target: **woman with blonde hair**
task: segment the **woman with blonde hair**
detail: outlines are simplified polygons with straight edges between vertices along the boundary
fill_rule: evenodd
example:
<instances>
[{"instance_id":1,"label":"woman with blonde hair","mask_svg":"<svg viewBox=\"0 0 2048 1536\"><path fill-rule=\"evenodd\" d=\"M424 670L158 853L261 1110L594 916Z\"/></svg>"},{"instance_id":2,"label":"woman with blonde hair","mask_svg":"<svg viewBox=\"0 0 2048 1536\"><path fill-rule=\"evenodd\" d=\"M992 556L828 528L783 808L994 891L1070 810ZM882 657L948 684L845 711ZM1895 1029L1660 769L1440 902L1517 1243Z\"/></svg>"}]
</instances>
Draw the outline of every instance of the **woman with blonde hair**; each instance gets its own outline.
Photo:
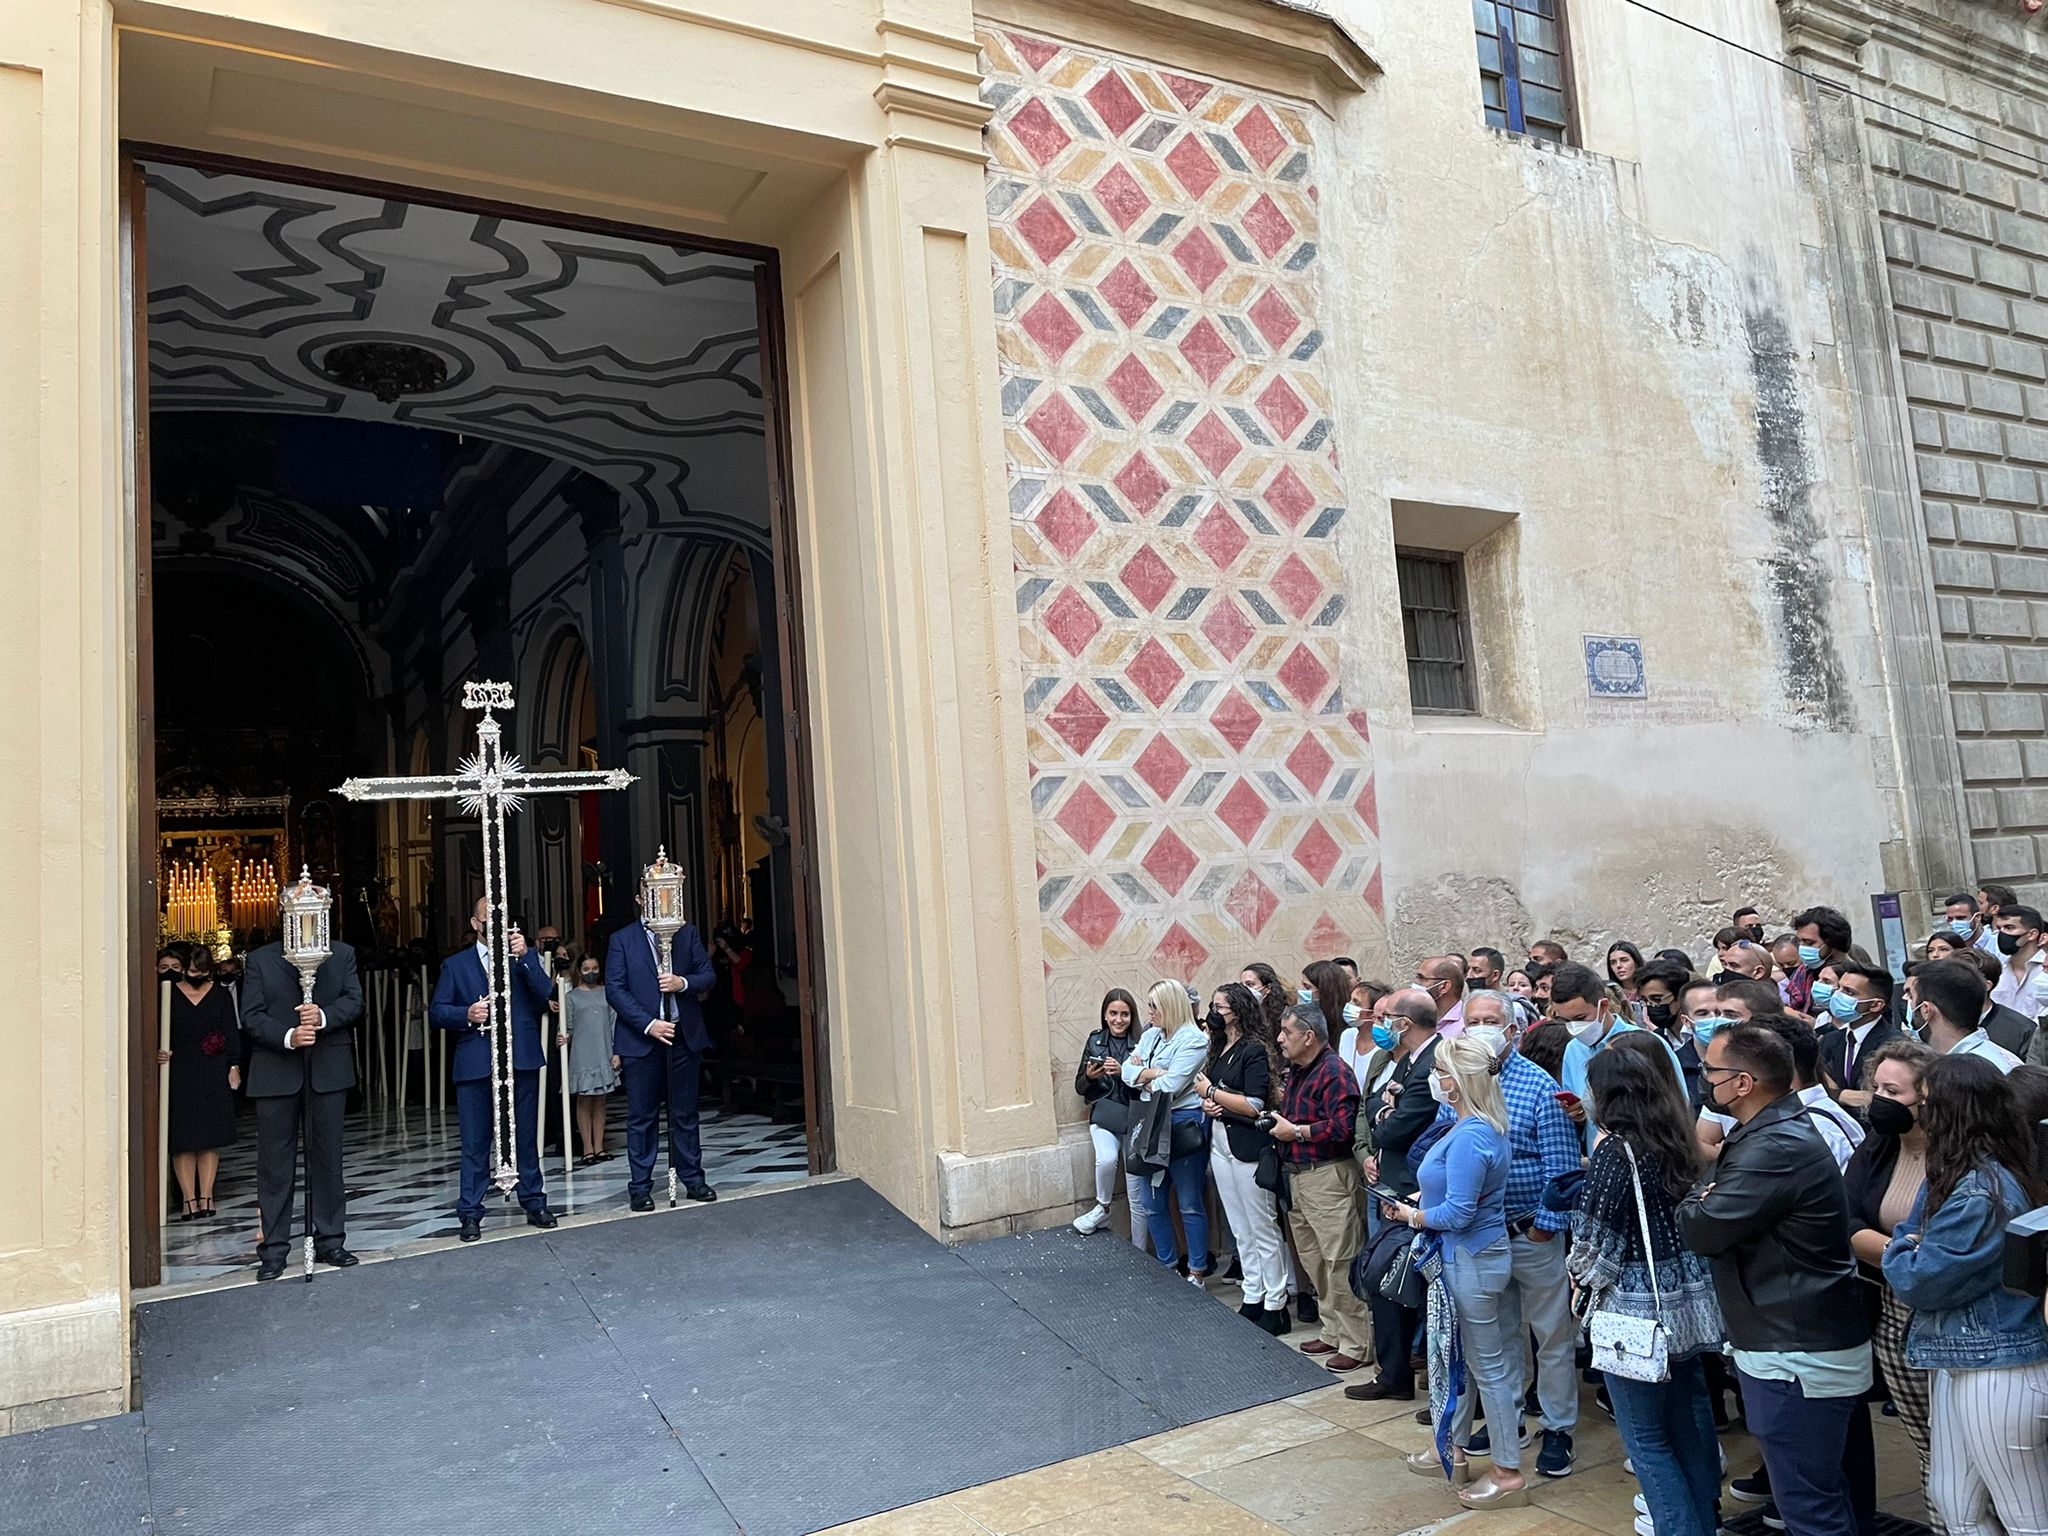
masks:
<instances>
[{"instance_id":1,"label":"woman with blonde hair","mask_svg":"<svg viewBox=\"0 0 2048 1536\"><path fill-rule=\"evenodd\" d=\"M1209 1133L1195 1079L1207 1062L1211 1043L1208 1032L1195 1023L1192 1000L1184 982L1161 979L1151 987L1145 1002L1147 1028L1119 1071L1124 1083L1139 1093L1132 1120L1148 1115L1159 1094L1171 1101L1172 1142L1169 1166L1140 1182L1156 1259L1169 1269L1179 1266L1171 1206L1178 1205L1187 1246L1188 1281L1201 1287L1206 1281L1209 1258L1205 1175L1209 1159Z\"/></svg>"},{"instance_id":2,"label":"woman with blonde hair","mask_svg":"<svg viewBox=\"0 0 2048 1536\"><path fill-rule=\"evenodd\" d=\"M1386 1202L1382 1217L1424 1231L1441 1254L1441 1279L1432 1288L1455 1312L1457 1338L1490 1426L1514 1426L1520 1419L1515 1366L1501 1318L1501 1301L1512 1277L1504 1199L1510 1160L1506 1110L1498 1078L1501 1062L1478 1038L1463 1036L1438 1041L1429 1081L1432 1097L1453 1107L1457 1120L1429 1151L1416 1171L1421 1193L1416 1203ZM1448 1428L1439 1428L1439 1449L1408 1457L1410 1469L1422 1475L1448 1474L1465 1506L1477 1509L1526 1505L1528 1498L1517 1435L1496 1430L1492 1437L1492 1471L1473 1484L1466 1455L1474 1417L1472 1392L1467 1391L1455 1403ZM1453 1374L1433 1361L1430 1373L1433 1399ZM1433 1307L1432 1352L1443 1349Z\"/></svg>"}]
</instances>

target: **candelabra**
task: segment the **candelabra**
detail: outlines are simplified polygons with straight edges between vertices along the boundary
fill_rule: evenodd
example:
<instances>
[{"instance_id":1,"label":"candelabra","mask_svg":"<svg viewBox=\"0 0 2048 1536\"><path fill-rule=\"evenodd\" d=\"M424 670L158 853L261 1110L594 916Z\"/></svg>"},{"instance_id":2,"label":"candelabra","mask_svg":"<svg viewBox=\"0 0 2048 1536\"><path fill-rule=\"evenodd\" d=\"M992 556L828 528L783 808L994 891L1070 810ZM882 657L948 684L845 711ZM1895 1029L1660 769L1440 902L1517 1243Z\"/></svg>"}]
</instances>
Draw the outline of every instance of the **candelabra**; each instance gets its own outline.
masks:
<instances>
[{"instance_id":1,"label":"candelabra","mask_svg":"<svg viewBox=\"0 0 2048 1536\"><path fill-rule=\"evenodd\" d=\"M285 961L297 972L302 984L302 1004L313 1003L315 977L332 952L330 924L332 900L329 890L312 884L309 869L303 869L298 882L279 899L281 947ZM314 1239L311 1206L311 1167L306 1182L306 1226L302 1257L303 1277L308 1283L313 1279ZM313 1064L309 1054L303 1064L310 1083Z\"/></svg>"}]
</instances>

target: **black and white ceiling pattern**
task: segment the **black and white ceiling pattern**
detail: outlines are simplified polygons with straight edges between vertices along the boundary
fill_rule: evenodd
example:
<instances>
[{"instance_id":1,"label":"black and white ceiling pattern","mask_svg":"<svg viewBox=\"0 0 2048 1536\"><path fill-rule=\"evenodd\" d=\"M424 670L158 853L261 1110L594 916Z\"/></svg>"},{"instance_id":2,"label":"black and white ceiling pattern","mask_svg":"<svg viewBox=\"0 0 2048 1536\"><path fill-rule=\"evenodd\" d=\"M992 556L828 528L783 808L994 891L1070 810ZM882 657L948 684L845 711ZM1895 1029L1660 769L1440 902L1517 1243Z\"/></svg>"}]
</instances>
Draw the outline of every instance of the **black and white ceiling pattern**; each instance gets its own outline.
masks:
<instances>
[{"instance_id":1,"label":"black and white ceiling pattern","mask_svg":"<svg viewBox=\"0 0 2048 1536\"><path fill-rule=\"evenodd\" d=\"M767 503L755 263L734 257L240 175L155 164L147 166L149 329L152 409L281 412L399 423L467 434L544 453L589 471L641 500L657 521L686 509L721 518L765 524ZM448 370L445 388L385 405L368 392L338 386L319 366L332 346L378 340L409 343L438 353Z\"/></svg>"}]
</instances>

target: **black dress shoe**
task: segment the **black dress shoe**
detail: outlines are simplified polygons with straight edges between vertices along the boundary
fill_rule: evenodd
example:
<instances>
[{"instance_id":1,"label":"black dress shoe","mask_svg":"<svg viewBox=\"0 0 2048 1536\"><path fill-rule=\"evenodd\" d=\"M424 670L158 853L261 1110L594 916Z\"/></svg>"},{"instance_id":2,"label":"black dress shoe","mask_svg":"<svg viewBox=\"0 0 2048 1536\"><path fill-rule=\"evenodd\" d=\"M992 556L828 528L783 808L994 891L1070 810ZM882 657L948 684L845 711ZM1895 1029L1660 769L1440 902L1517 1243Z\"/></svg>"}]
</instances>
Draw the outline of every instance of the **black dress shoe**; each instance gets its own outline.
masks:
<instances>
[{"instance_id":1,"label":"black dress shoe","mask_svg":"<svg viewBox=\"0 0 2048 1536\"><path fill-rule=\"evenodd\" d=\"M635 1212L647 1212L654 1210L654 1202L651 1194L630 1196L630 1209Z\"/></svg>"},{"instance_id":2,"label":"black dress shoe","mask_svg":"<svg viewBox=\"0 0 2048 1536\"><path fill-rule=\"evenodd\" d=\"M258 1282L272 1281L282 1276L286 1262L280 1258L273 1260L264 1260L260 1262L256 1277Z\"/></svg>"},{"instance_id":3,"label":"black dress shoe","mask_svg":"<svg viewBox=\"0 0 2048 1536\"><path fill-rule=\"evenodd\" d=\"M345 1268L357 1266L361 1261L359 1257L341 1245L325 1251L316 1251L315 1258L318 1263L337 1268Z\"/></svg>"},{"instance_id":4,"label":"black dress shoe","mask_svg":"<svg viewBox=\"0 0 2048 1536\"><path fill-rule=\"evenodd\" d=\"M460 1217L460 1242L472 1242L478 1240L481 1235L480 1229L481 1225L480 1218L471 1216Z\"/></svg>"},{"instance_id":5,"label":"black dress shoe","mask_svg":"<svg viewBox=\"0 0 2048 1536\"><path fill-rule=\"evenodd\" d=\"M698 1202L713 1202L718 1198L715 1191L708 1183L700 1182L685 1186L685 1194L688 1199Z\"/></svg>"},{"instance_id":6,"label":"black dress shoe","mask_svg":"<svg viewBox=\"0 0 2048 1536\"><path fill-rule=\"evenodd\" d=\"M543 1229L552 1229L559 1225L558 1219L550 1209L545 1206L526 1211L526 1221L531 1226Z\"/></svg>"},{"instance_id":7,"label":"black dress shoe","mask_svg":"<svg viewBox=\"0 0 2048 1536\"><path fill-rule=\"evenodd\" d=\"M1416 1395L1412 1386L1405 1391L1393 1390L1380 1380L1346 1386L1343 1390L1346 1398L1355 1401L1413 1401Z\"/></svg>"}]
</instances>

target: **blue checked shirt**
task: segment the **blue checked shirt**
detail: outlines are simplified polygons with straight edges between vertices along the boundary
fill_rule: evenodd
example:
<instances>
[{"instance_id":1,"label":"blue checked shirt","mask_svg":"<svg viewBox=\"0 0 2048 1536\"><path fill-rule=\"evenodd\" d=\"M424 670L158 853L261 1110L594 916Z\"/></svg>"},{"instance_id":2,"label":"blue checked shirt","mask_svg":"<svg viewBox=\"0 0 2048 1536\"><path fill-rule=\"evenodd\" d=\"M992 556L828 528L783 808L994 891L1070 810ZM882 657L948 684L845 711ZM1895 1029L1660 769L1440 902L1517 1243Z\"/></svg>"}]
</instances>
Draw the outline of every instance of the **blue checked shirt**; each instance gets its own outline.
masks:
<instances>
[{"instance_id":1,"label":"blue checked shirt","mask_svg":"<svg viewBox=\"0 0 2048 1536\"><path fill-rule=\"evenodd\" d=\"M1554 1212L1543 1209L1539 1198L1550 1180L1581 1169L1580 1143L1575 1130L1555 1098L1560 1086L1542 1069L1511 1050L1499 1078L1508 1119L1511 1155L1504 1200L1505 1218L1510 1225L1533 1215L1536 1229L1562 1233L1570 1226L1570 1211ZM1432 1135L1456 1121L1455 1111L1448 1105L1440 1107Z\"/></svg>"}]
</instances>

